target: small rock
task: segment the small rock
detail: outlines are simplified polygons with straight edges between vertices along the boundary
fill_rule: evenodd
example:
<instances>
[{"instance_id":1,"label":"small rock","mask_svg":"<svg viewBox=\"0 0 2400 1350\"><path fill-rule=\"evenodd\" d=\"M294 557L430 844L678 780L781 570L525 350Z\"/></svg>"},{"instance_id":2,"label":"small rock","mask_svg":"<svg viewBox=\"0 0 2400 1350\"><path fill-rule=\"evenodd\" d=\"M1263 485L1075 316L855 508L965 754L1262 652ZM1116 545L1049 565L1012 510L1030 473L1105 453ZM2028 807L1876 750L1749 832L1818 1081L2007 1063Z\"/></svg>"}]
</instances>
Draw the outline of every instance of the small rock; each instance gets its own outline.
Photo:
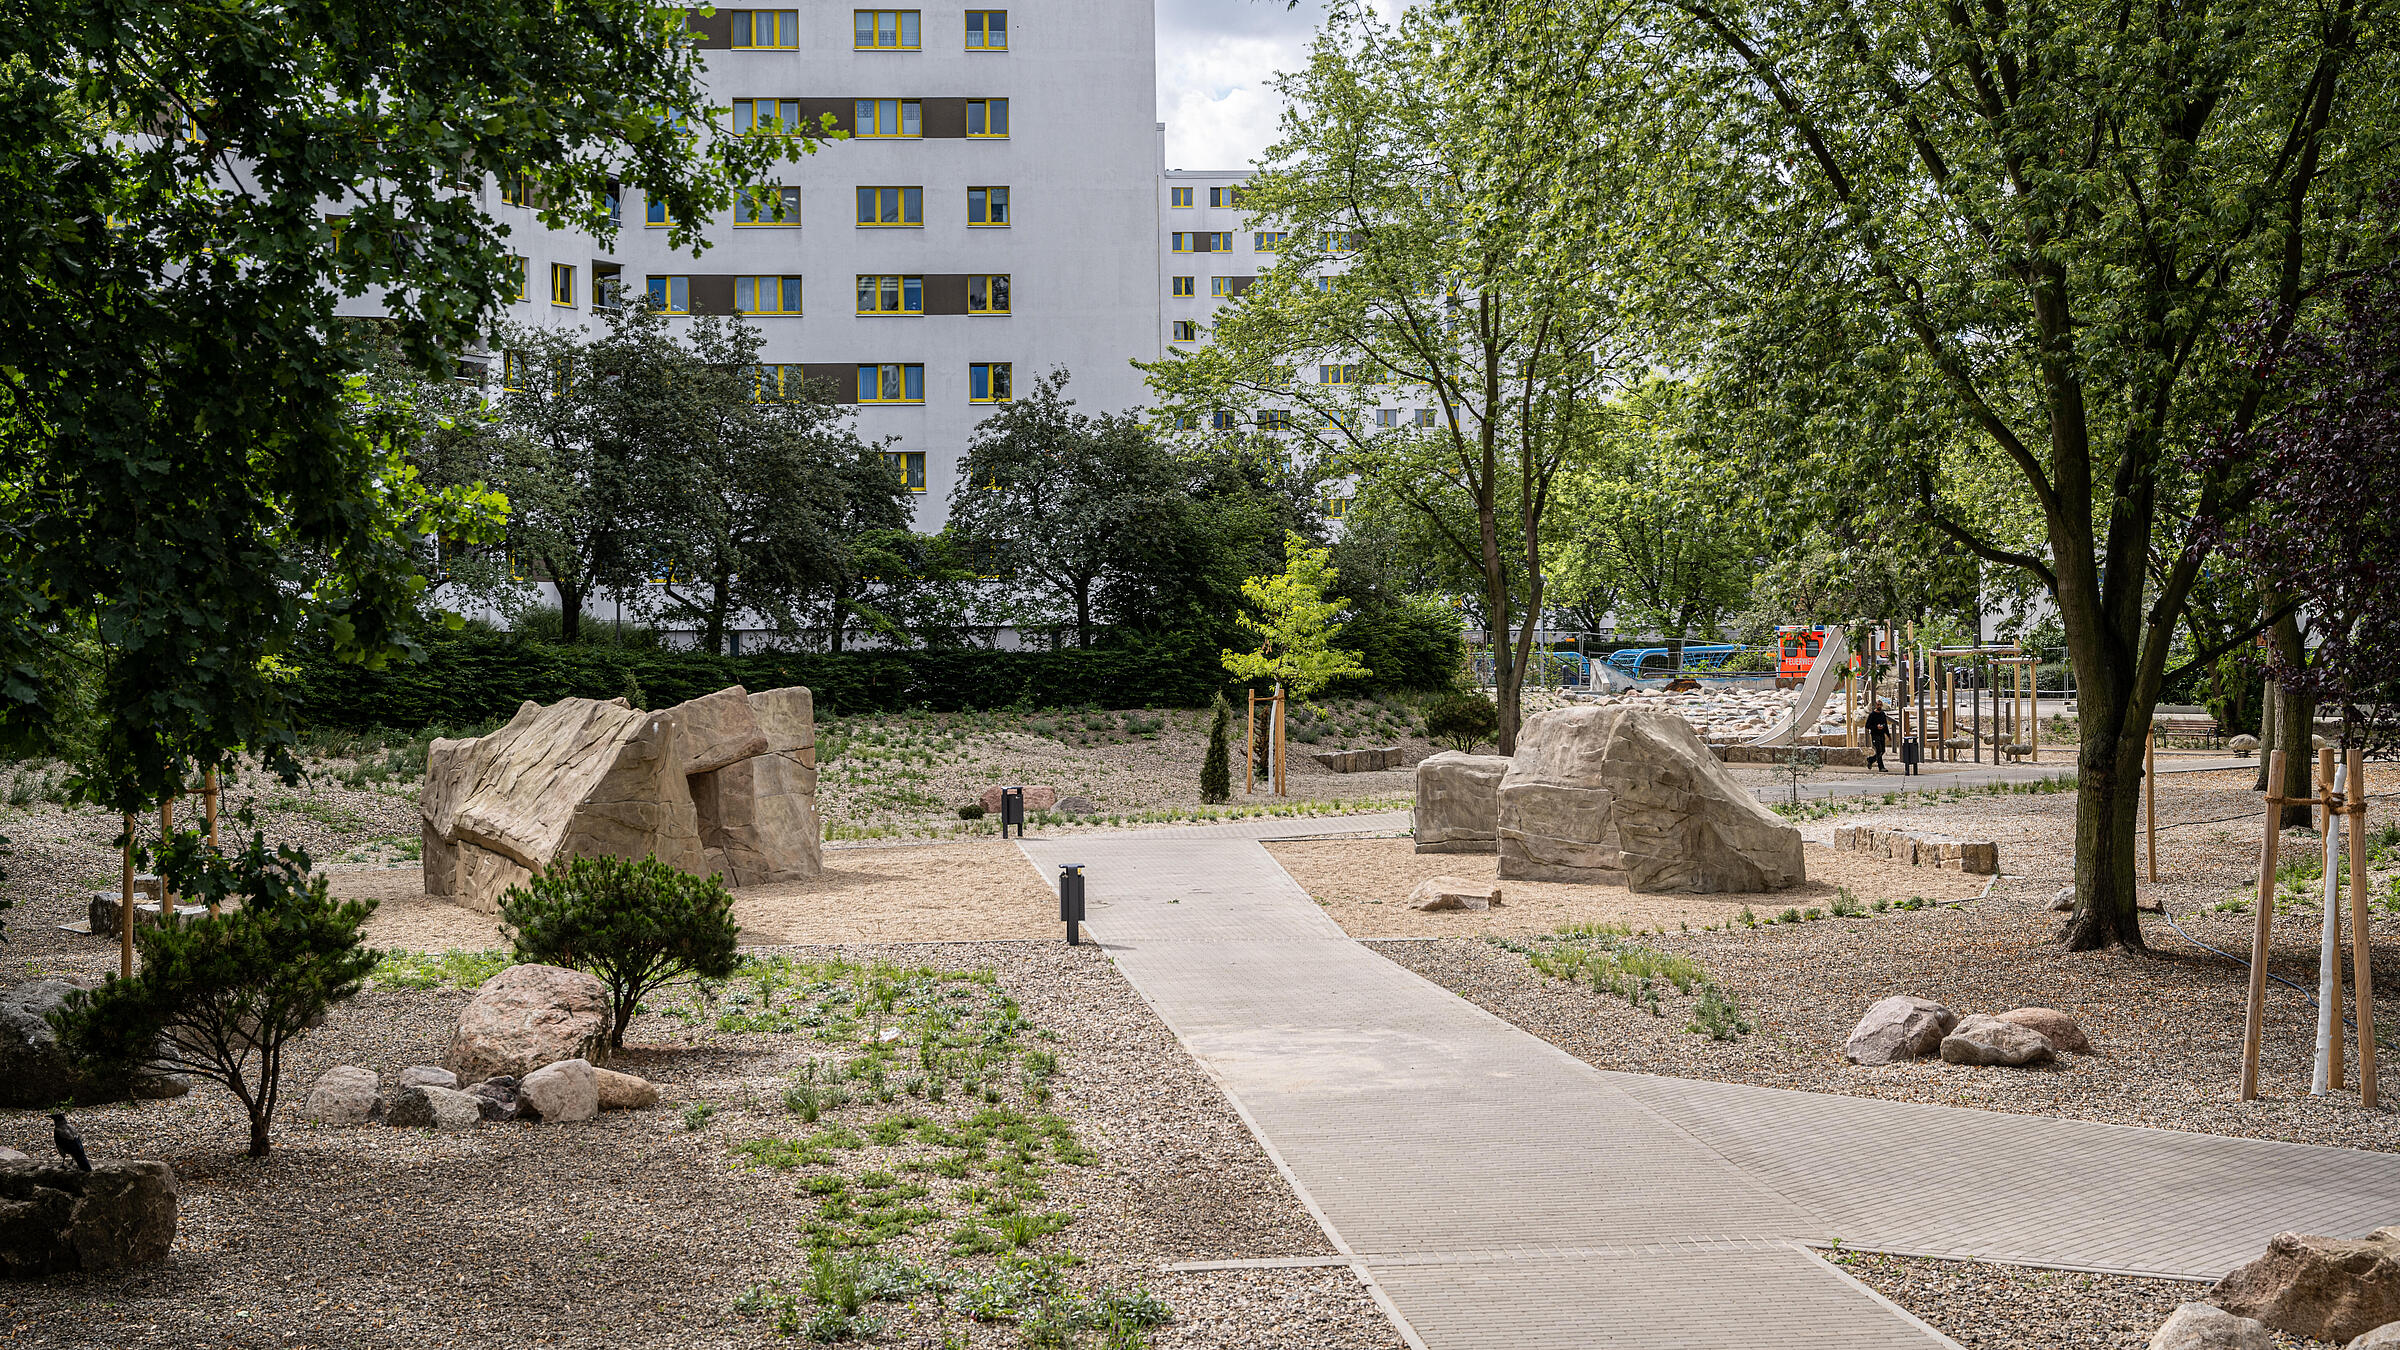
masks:
<instances>
[{"instance_id":1,"label":"small rock","mask_svg":"<svg viewBox=\"0 0 2400 1350\"><path fill-rule=\"evenodd\" d=\"M1845 1059L1854 1064L1870 1066L1920 1058L1938 1051L1944 1037L1959 1022L1956 1014L1940 1003L1912 996L1896 995L1882 999L1870 1007L1845 1042Z\"/></svg>"},{"instance_id":2,"label":"small rock","mask_svg":"<svg viewBox=\"0 0 2400 1350\"><path fill-rule=\"evenodd\" d=\"M2048 1039L2035 1029L1988 1015L1972 1014L1960 1021L1940 1042L1941 1059L1952 1064L2020 1066L2047 1061L2054 1056L2055 1048Z\"/></svg>"},{"instance_id":3,"label":"small rock","mask_svg":"<svg viewBox=\"0 0 2400 1350\"><path fill-rule=\"evenodd\" d=\"M402 1069L398 1079L399 1086L403 1088L428 1086L454 1089L459 1086L458 1076L448 1069L436 1066L418 1065Z\"/></svg>"},{"instance_id":4,"label":"small rock","mask_svg":"<svg viewBox=\"0 0 2400 1350\"><path fill-rule=\"evenodd\" d=\"M899 1027L887 1027L880 1030L876 1036L877 1043L886 1045L895 1043L902 1039L904 1032Z\"/></svg>"},{"instance_id":5,"label":"small rock","mask_svg":"<svg viewBox=\"0 0 2400 1350\"><path fill-rule=\"evenodd\" d=\"M1501 904L1502 889L1496 884L1470 880L1450 875L1440 875L1419 883L1411 892L1407 902L1410 907L1427 912L1460 911L1486 911Z\"/></svg>"},{"instance_id":6,"label":"small rock","mask_svg":"<svg viewBox=\"0 0 2400 1350\"><path fill-rule=\"evenodd\" d=\"M110 1161L98 1162L89 1173L70 1167L41 1165L0 1167L0 1264L0 1277L31 1278L72 1271L103 1272L165 1260L177 1232L179 1192L173 1172L163 1161Z\"/></svg>"},{"instance_id":7,"label":"small rock","mask_svg":"<svg viewBox=\"0 0 2400 1350\"><path fill-rule=\"evenodd\" d=\"M2272 1239L2264 1255L2228 1274L2209 1291L2209 1299L2229 1311L2262 1321L2268 1328L2302 1338L2333 1342L2347 1341L2400 1320L2400 1227L2385 1227L2357 1240L2286 1232Z\"/></svg>"},{"instance_id":8,"label":"small rock","mask_svg":"<svg viewBox=\"0 0 2400 1350\"><path fill-rule=\"evenodd\" d=\"M483 984L461 1014L444 1064L464 1082L476 1082L500 1074L523 1076L544 1065L568 1059L604 1057L610 1004L605 986L588 973L549 965L525 964L507 968Z\"/></svg>"},{"instance_id":9,"label":"small rock","mask_svg":"<svg viewBox=\"0 0 2400 1350\"><path fill-rule=\"evenodd\" d=\"M1078 795L1070 795L1059 799L1053 808L1054 814L1070 817L1088 817L1098 813L1097 805L1088 798Z\"/></svg>"},{"instance_id":10,"label":"small rock","mask_svg":"<svg viewBox=\"0 0 2400 1350\"><path fill-rule=\"evenodd\" d=\"M643 1109L656 1105L661 1098L658 1086L637 1076L605 1069L594 1069L594 1075L598 1107L603 1110Z\"/></svg>"},{"instance_id":11,"label":"small rock","mask_svg":"<svg viewBox=\"0 0 2400 1350\"><path fill-rule=\"evenodd\" d=\"M2351 1342L2346 1350L2400 1350L2400 1321L2395 1321L2369 1331Z\"/></svg>"},{"instance_id":12,"label":"small rock","mask_svg":"<svg viewBox=\"0 0 2400 1350\"><path fill-rule=\"evenodd\" d=\"M431 1128L443 1131L472 1129L482 1118L481 1099L465 1092L434 1085L417 1085L404 1088L395 1099L386 1117L387 1123L395 1127Z\"/></svg>"},{"instance_id":13,"label":"small rock","mask_svg":"<svg viewBox=\"0 0 2400 1350\"><path fill-rule=\"evenodd\" d=\"M2228 748L2239 756L2246 757L2256 752L2260 746L2260 740L2257 736L2243 734L2232 737L2228 742Z\"/></svg>"},{"instance_id":14,"label":"small rock","mask_svg":"<svg viewBox=\"0 0 2400 1350\"><path fill-rule=\"evenodd\" d=\"M2030 1028L2044 1036L2058 1051L2081 1054L2093 1053L2088 1038L2073 1017L2059 1010L2037 1006L2018 1008L1997 1014L1999 1019Z\"/></svg>"},{"instance_id":15,"label":"small rock","mask_svg":"<svg viewBox=\"0 0 2400 1350\"><path fill-rule=\"evenodd\" d=\"M303 1107L302 1115L322 1125L353 1125L366 1123L381 1111L379 1074L357 1066L337 1065L320 1076L310 1090Z\"/></svg>"},{"instance_id":16,"label":"small rock","mask_svg":"<svg viewBox=\"0 0 2400 1350\"><path fill-rule=\"evenodd\" d=\"M182 1073L155 1068L135 1075L129 1084L132 1096L145 1100L164 1100L178 1098L189 1094L193 1089L193 1082L190 1076Z\"/></svg>"},{"instance_id":17,"label":"small rock","mask_svg":"<svg viewBox=\"0 0 2400 1350\"><path fill-rule=\"evenodd\" d=\"M2059 890L2050 905L2050 911L2061 913L2072 912L2075 907L2075 887L2070 883Z\"/></svg>"},{"instance_id":18,"label":"small rock","mask_svg":"<svg viewBox=\"0 0 2400 1350\"><path fill-rule=\"evenodd\" d=\"M19 1163L30 1163L34 1161L29 1155L17 1150L4 1146L0 1146L0 1165Z\"/></svg>"},{"instance_id":19,"label":"small rock","mask_svg":"<svg viewBox=\"0 0 2400 1350\"><path fill-rule=\"evenodd\" d=\"M2150 1350L2271 1350L2271 1339L2265 1327L2253 1319L2237 1316L2205 1303L2185 1302L2155 1331L2148 1344Z\"/></svg>"},{"instance_id":20,"label":"small rock","mask_svg":"<svg viewBox=\"0 0 2400 1350\"><path fill-rule=\"evenodd\" d=\"M498 1121L517 1118L520 1111L520 1101L517 1089L517 1081L513 1076L499 1075L463 1090L476 1099L483 1120Z\"/></svg>"},{"instance_id":21,"label":"small rock","mask_svg":"<svg viewBox=\"0 0 2400 1350\"><path fill-rule=\"evenodd\" d=\"M590 1063L582 1059L570 1059L545 1065L524 1077L518 1084L521 1105L530 1107L544 1123L557 1123L590 1120L598 1113L599 1104L596 1077Z\"/></svg>"}]
</instances>

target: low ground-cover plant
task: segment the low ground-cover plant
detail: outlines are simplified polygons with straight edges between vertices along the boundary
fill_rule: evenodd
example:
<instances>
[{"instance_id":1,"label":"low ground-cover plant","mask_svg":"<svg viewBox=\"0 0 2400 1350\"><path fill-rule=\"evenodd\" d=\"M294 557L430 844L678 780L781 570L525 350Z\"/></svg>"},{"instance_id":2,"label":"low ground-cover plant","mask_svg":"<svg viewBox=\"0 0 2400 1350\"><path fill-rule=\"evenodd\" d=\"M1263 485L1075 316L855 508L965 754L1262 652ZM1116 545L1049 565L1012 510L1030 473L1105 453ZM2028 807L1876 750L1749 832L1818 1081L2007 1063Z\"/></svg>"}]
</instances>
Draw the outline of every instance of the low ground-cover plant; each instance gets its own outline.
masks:
<instances>
[{"instance_id":1,"label":"low ground-cover plant","mask_svg":"<svg viewBox=\"0 0 2400 1350\"><path fill-rule=\"evenodd\" d=\"M1676 995L1688 995L1708 981L1705 969L1695 960L1631 940L1631 928L1622 924L1579 924L1562 927L1553 934L1522 943L1501 939L1492 940L1524 954L1532 968L1541 974L1570 983L1586 983L1597 991L1621 997L1652 1015L1663 1015L1662 999L1670 987Z\"/></svg>"},{"instance_id":2,"label":"low ground-cover plant","mask_svg":"<svg viewBox=\"0 0 2400 1350\"><path fill-rule=\"evenodd\" d=\"M721 978L733 972L738 929L730 917L731 898L718 877L693 877L650 857L634 861L602 856L573 858L534 875L524 887L511 887L502 898L499 915L514 944L516 960L574 967L592 973L608 987L612 1006L610 1046L621 1047L626 1029L645 995L674 980L690 977Z\"/></svg>"},{"instance_id":3,"label":"low ground-cover plant","mask_svg":"<svg viewBox=\"0 0 2400 1350\"><path fill-rule=\"evenodd\" d=\"M510 964L509 953L495 950L471 952L453 950L436 953L422 953L396 950L380 952L370 980L376 987L424 990L445 987L475 989Z\"/></svg>"}]
</instances>

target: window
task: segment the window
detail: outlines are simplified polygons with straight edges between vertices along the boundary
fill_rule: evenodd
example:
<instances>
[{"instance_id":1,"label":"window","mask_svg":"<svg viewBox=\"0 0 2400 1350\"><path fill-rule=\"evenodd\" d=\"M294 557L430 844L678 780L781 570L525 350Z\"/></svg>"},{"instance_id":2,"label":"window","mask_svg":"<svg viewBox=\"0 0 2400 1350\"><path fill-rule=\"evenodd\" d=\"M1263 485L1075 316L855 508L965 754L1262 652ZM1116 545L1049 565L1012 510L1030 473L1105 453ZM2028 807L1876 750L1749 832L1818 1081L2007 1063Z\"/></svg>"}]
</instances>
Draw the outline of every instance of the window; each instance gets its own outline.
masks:
<instances>
[{"instance_id":1,"label":"window","mask_svg":"<svg viewBox=\"0 0 2400 1350\"><path fill-rule=\"evenodd\" d=\"M1421 427L1432 427L1436 425L1436 417L1435 410L1430 408L1415 409L1414 425Z\"/></svg>"},{"instance_id":2,"label":"window","mask_svg":"<svg viewBox=\"0 0 2400 1350\"><path fill-rule=\"evenodd\" d=\"M1209 198L1211 207L1234 207L1237 203L1236 196L1238 189L1231 186L1210 187Z\"/></svg>"},{"instance_id":3,"label":"window","mask_svg":"<svg viewBox=\"0 0 2400 1350\"><path fill-rule=\"evenodd\" d=\"M965 45L968 50L1003 51L1008 48L1007 29L1007 12L1003 10L968 10L965 15Z\"/></svg>"},{"instance_id":4,"label":"window","mask_svg":"<svg viewBox=\"0 0 2400 1350\"><path fill-rule=\"evenodd\" d=\"M922 225L922 188L914 186L862 186L857 189L857 223L862 226L902 227Z\"/></svg>"},{"instance_id":5,"label":"window","mask_svg":"<svg viewBox=\"0 0 2400 1350\"><path fill-rule=\"evenodd\" d=\"M1171 188L1171 206L1177 208L1191 208L1194 204L1194 188L1179 186Z\"/></svg>"},{"instance_id":6,"label":"window","mask_svg":"<svg viewBox=\"0 0 2400 1350\"><path fill-rule=\"evenodd\" d=\"M861 138L916 138L921 136L920 102L916 100L892 99L860 99L855 102L854 136Z\"/></svg>"},{"instance_id":7,"label":"window","mask_svg":"<svg viewBox=\"0 0 2400 1350\"><path fill-rule=\"evenodd\" d=\"M1291 429L1291 415L1289 411L1277 409L1261 409L1256 416L1256 425L1262 429L1278 431Z\"/></svg>"},{"instance_id":8,"label":"window","mask_svg":"<svg viewBox=\"0 0 2400 1350\"><path fill-rule=\"evenodd\" d=\"M1172 325L1172 341L1181 342L1193 342L1199 340L1198 323L1191 320L1175 320Z\"/></svg>"},{"instance_id":9,"label":"window","mask_svg":"<svg viewBox=\"0 0 2400 1350\"><path fill-rule=\"evenodd\" d=\"M797 315L802 312L802 278L798 276L740 276L735 278L735 310L738 314Z\"/></svg>"},{"instance_id":10,"label":"window","mask_svg":"<svg viewBox=\"0 0 2400 1350\"><path fill-rule=\"evenodd\" d=\"M972 187L968 188L968 225L973 226L998 227L1009 225L1009 189L1004 186Z\"/></svg>"},{"instance_id":11,"label":"window","mask_svg":"<svg viewBox=\"0 0 2400 1350\"><path fill-rule=\"evenodd\" d=\"M529 300L530 284L530 258L518 256L514 259L517 268L516 287L513 299L517 301Z\"/></svg>"},{"instance_id":12,"label":"window","mask_svg":"<svg viewBox=\"0 0 2400 1350\"><path fill-rule=\"evenodd\" d=\"M798 45L796 10L732 10L731 46L736 49L796 49Z\"/></svg>"},{"instance_id":13,"label":"window","mask_svg":"<svg viewBox=\"0 0 2400 1350\"><path fill-rule=\"evenodd\" d=\"M754 402L778 402L802 396L805 379L804 367L796 364L762 364L753 367L754 385Z\"/></svg>"},{"instance_id":14,"label":"window","mask_svg":"<svg viewBox=\"0 0 2400 1350\"><path fill-rule=\"evenodd\" d=\"M968 310L970 314L1009 314L1011 302L1010 274L977 274L968 276Z\"/></svg>"},{"instance_id":15,"label":"window","mask_svg":"<svg viewBox=\"0 0 2400 1350\"><path fill-rule=\"evenodd\" d=\"M1177 298L1190 298L1195 296L1195 278L1190 276L1174 276L1172 280L1172 295Z\"/></svg>"},{"instance_id":16,"label":"window","mask_svg":"<svg viewBox=\"0 0 2400 1350\"><path fill-rule=\"evenodd\" d=\"M856 10L855 15L854 50L915 50L920 47L919 10Z\"/></svg>"},{"instance_id":17,"label":"window","mask_svg":"<svg viewBox=\"0 0 2400 1350\"><path fill-rule=\"evenodd\" d=\"M665 201L654 197L646 198L646 228L663 228L673 224Z\"/></svg>"},{"instance_id":18,"label":"window","mask_svg":"<svg viewBox=\"0 0 2400 1350\"><path fill-rule=\"evenodd\" d=\"M689 314L689 276L652 276L648 278L648 301L654 309L670 314Z\"/></svg>"},{"instance_id":19,"label":"window","mask_svg":"<svg viewBox=\"0 0 2400 1350\"><path fill-rule=\"evenodd\" d=\"M1286 237L1286 232L1255 232L1254 237L1254 247L1257 251L1266 252L1279 251Z\"/></svg>"},{"instance_id":20,"label":"window","mask_svg":"<svg viewBox=\"0 0 2400 1350\"><path fill-rule=\"evenodd\" d=\"M967 133L968 137L1003 138L1009 136L1008 99L982 99L967 101Z\"/></svg>"},{"instance_id":21,"label":"window","mask_svg":"<svg viewBox=\"0 0 2400 1350\"><path fill-rule=\"evenodd\" d=\"M531 185L525 175L502 175L498 181L498 196L503 204L517 206L532 206Z\"/></svg>"},{"instance_id":22,"label":"window","mask_svg":"<svg viewBox=\"0 0 2400 1350\"><path fill-rule=\"evenodd\" d=\"M1226 410L1219 410L1211 413L1211 427L1216 430L1223 431L1233 430L1237 424L1237 419L1233 412Z\"/></svg>"},{"instance_id":23,"label":"window","mask_svg":"<svg viewBox=\"0 0 2400 1350\"><path fill-rule=\"evenodd\" d=\"M856 312L861 315L921 315L923 311L923 284L921 276L879 275L857 275L857 299Z\"/></svg>"},{"instance_id":24,"label":"window","mask_svg":"<svg viewBox=\"0 0 2400 1350\"><path fill-rule=\"evenodd\" d=\"M745 98L733 102L733 129L736 134L781 135L796 134L800 126L799 104L797 99Z\"/></svg>"},{"instance_id":25,"label":"window","mask_svg":"<svg viewBox=\"0 0 2400 1350\"><path fill-rule=\"evenodd\" d=\"M1233 297L1232 278L1224 277L1212 277L1211 296L1217 298L1228 298Z\"/></svg>"},{"instance_id":26,"label":"window","mask_svg":"<svg viewBox=\"0 0 2400 1350\"><path fill-rule=\"evenodd\" d=\"M1329 519L1342 519L1345 515L1349 501L1348 497L1332 496L1326 499L1324 507L1324 516Z\"/></svg>"},{"instance_id":27,"label":"window","mask_svg":"<svg viewBox=\"0 0 2400 1350\"><path fill-rule=\"evenodd\" d=\"M1179 413L1172 416L1172 425L1175 430L1191 430L1196 428L1197 420L1194 415L1186 413Z\"/></svg>"},{"instance_id":28,"label":"window","mask_svg":"<svg viewBox=\"0 0 2400 1350\"><path fill-rule=\"evenodd\" d=\"M734 209L734 223L738 226L781 226L796 227L801 224L801 188L763 186L755 189L744 189L737 192Z\"/></svg>"},{"instance_id":29,"label":"window","mask_svg":"<svg viewBox=\"0 0 2400 1350\"><path fill-rule=\"evenodd\" d=\"M884 452L884 459L899 475L906 491L920 493L926 491L926 453L921 451Z\"/></svg>"},{"instance_id":30,"label":"window","mask_svg":"<svg viewBox=\"0 0 2400 1350\"><path fill-rule=\"evenodd\" d=\"M923 365L885 363L881 364L861 364L857 367L858 385L858 401L862 403L923 403Z\"/></svg>"},{"instance_id":31,"label":"window","mask_svg":"<svg viewBox=\"0 0 2400 1350\"><path fill-rule=\"evenodd\" d=\"M526 371L525 359L521 353L513 350L507 350L502 353L501 370L501 382L503 390L514 391L520 390Z\"/></svg>"},{"instance_id":32,"label":"window","mask_svg":"<svg viewBox=\"0 0 2400 1350\"><path fill-rule=\"evenodd\" d=\"M1013 395L1013 369L1011 363L976 363L970 365L970 401L976 403L999 403L1011 401Z\"/></svg>"},{"instance_id":33,"label":"window","mask_svg":"<svg viewBox=\"0 0 2400 1350\"><path fill-rule=\"evenodd\" d=\"M566 264L553 263L550 267L550 295L552 304L573 307L576 303L575 266Z\"/></svg>"},{"instance_id":34,"label":"window","mask_svg":"<svg viewBox=\"0 0 2400 1350\"><path fill-rule=\"evenodd\" d=\"M1400 409L1383 408L1377 410L1377 425L1382 428L1394 428L1400 425Z\"/></svg>"},{"instance_id":35,"label":"window","mask_svg":"<svg viewBox=\"0 0 2400 1350\"><path fill-rule=\"evenodd\" d=\"M1320 365L1319 383L1326 385L1341 385L1365 383L1367 378L1363 365Z\"/></svg>"},{"instance_id":36,"label":"window","mask_svg":"<svg viewBox=\"0 0 2400 1350\"><path fill-rule=\"evenodd\" d=\"M1224 232L1173 232L1172 237L1172 251L1181 253L1200 252L1230 252L1232 248L1232 234Z\"/></svg>"}]
</instances>

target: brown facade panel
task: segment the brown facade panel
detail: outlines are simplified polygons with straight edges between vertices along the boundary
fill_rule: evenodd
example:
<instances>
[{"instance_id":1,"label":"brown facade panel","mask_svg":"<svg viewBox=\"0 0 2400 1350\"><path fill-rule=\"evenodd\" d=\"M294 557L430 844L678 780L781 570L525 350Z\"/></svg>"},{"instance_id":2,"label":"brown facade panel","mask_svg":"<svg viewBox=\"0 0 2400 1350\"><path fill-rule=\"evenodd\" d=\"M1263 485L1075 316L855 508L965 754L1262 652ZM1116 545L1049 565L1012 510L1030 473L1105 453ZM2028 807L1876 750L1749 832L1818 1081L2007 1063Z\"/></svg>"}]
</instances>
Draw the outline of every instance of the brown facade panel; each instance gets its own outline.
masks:
<instances>
[{"instance_id":1,"label":"brown facade panel","mask_svg":"<svg viewBox=\"0 0 2400 1350\"><path fill-rule=\"evenodd\" d=\"M731 46L732 18L730 10L718 9L713 14L703 15L696 11L687 11L686 22L687 29L698 36L697 48L701 50L728 50Z\"/></svg>"},{"instance_id":2,"label":"brown facade panel","mask_svg":"<svg viewBox=\"0 0 2400 1350\"><path fill-rule=\"evenodd\" d=\"M855 101L848 99L818 98L802 98L798 100L801 124L813 133L820 129L824 117L829 114L834 118L834 129L846 133L855 131Z\"/></svg>"},{"instance_id":3,"label":"brown facade panel","mask_svg":"<svg viewBox=\"0 0 2400 1350\"><path fill-rule=\"evenodd\" d=\"M834 403L855 403L857 399L857 370L855 364L805 363L802 368L805 377L811 385L818 386Z\"/></svg>"},{"instance_id":4,"label":"brown facade panel","mask_svg":"<svg viewBox=\"0 0 2400 1350\"><path fill-rule=\"evenodd\" d=\"M690 312L697 315L732 315L734 311L734 277L730 275L690 275L689 280L689 298Z\"/></svg>"},{"instance_id":5,"label":"brown facade panel","mask_svg":"<svg viewBox=\"0 0 2400 1350\"><path fill-rule=\"evenodd\" d=\"M967 274L931 274L923 276L924 313L928 315L964 315L968 313L967 301L968 279Z\"/></svg>"},{"instance_id":6,"label":"brown facade panel","mask_svg":"<svg viewBox=\"0 0 2400 1350\"><path fill-rule=\"evenodd\" d=\"M968 100L961 98L928 98L920 100L921 131L924 138L964 138L966 134L966 109Z\"/></svg>"}]
</instances>

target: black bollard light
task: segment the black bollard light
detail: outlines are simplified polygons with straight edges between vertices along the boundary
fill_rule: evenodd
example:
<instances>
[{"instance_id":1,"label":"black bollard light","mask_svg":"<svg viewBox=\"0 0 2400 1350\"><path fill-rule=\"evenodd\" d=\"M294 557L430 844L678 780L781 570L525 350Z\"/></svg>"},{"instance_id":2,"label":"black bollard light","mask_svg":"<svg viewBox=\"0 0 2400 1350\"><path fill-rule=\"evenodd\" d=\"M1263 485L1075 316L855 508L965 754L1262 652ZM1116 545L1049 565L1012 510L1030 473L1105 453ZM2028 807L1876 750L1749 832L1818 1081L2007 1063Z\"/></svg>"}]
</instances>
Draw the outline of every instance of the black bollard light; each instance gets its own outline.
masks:
<instances>
[{"instance_id":1,"label":"black bollard light","mask_svg":"<svg viewBox=\"0 0 2400 1350\"><path fill-rule=\"evenodd\" d=\"M1025 821L1024 790L1023 786L1004 786L1001 791L1001 821L1003 838L1007 837L1009 826L1015 825L1018 837L1023 837Z\"/></svg>"},{"instance_id":2,"label":"black bollard light","mask_svg":"<svg viewBox=\"0 0 2400 1350\"><path fill-rule=\"evenodd\" d=\"M1061 875L1059 881L1060 917L1066 926L1067 940L1070 945L1080 945L1079 926L1085 915L1085 879L1082 864L1061 864Z\"/></svg>"}]
</instances>

